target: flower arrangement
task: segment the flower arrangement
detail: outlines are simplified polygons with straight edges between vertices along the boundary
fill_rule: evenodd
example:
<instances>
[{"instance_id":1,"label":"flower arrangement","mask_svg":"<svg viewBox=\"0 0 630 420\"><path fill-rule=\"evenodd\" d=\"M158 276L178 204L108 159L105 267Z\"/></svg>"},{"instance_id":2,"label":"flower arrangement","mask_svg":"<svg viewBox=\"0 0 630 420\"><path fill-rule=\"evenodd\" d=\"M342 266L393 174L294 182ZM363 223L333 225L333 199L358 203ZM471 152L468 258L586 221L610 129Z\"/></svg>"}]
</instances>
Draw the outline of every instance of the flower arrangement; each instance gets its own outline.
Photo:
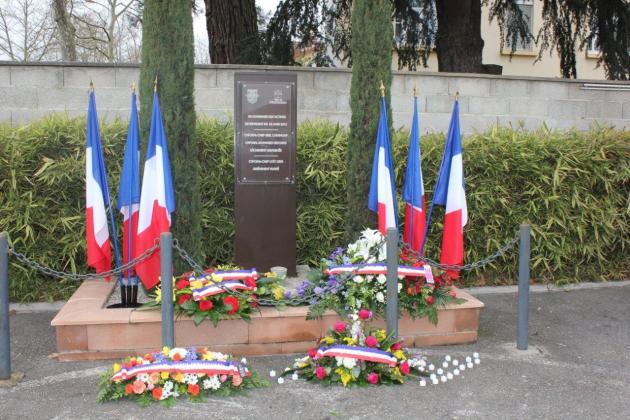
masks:
<instances>
[{"instance_id":1,"label":"flower arrangement","mask_svg":"<svg viewBox=\"0 0 630 420\"><path fill-rule=\"evenodd\" d=\"M349 316L350 323L340 322L336 323L326 336L319 341L319 347L310 349L305 357L296 359L293 367L285 370L281 377L290 375L295 379L301 377L311 381L318 381L328 385L341 383L345 387L354 385L401 384L411 378L429 376L425 371L426 361L421 358L410 357L401 347L401 342L386 334L384 330L361 325L362 323L371 320L373 313L366 309L362 309Z\"/></svg>"},{"instance_id":2,"label":"flower arrangement","mask_svg":"<svg viewBox=\"0 0 630 420\"><path fill-rule=\"evenodd\" d=\"M216 326L221 319L242 319L249 320L252 311L258 307L258 301L262 297L279 301L284 297L284 288L279 284L280 280L274 273L259 274L255 269L243 270L233 266L222 266L219 270L207 269L200 276L193 273L186 273L177 278L173 278L174 294L174 309L177 316L185 315L191 317L196 326L208 319ZM160 307L162 298L161 287L156 287L151 301L143 306L149 308Z\"/></svg>"},{"instance_id":3,"label":"flower arrangement","mask_svg":"<svg viewBox=\"0 0 630 420\"><path fill-rule=\"evenodd\" d=\"M323 259L319 268L310 272L307 279L296 290L298 295L313 295L308 318L318 318L328 309L332 309L342 316L366 307L380 316L384 315L386 296L386 268L383 262L386 257L386 246L385 239L379 231L368 229L363 231L359 239L345 248L337 248L327 259ZM435 276L431 268L415 258L411 253L404 251L399 256L398 287L400 308L414 318L427 316L432 323L437 324L437 308L450 303L461 303L465 300L459 298L449 279L443 275Z\"/></svg>"},{"instance_id":4,"label":"flower arrangement","mask_svg":"<svg viewBox=\"0 0 630 420\"><path fill-rule=\"evenodd\" d=\"M172 405L178 397L187 396L190 401L202 401L204 397L212 394L227 396L245 389L265 386L266 382L250 372L245 359L237 362L230 355L210 351L206 348L172 348L164 347L162 351L147 354L142 357L128 357L119 363L115 363L101 378L99 385L98 402L103 402L125 398L136 400L143 406L158 401L168 406Z\"/></svg>"}]
</instances>

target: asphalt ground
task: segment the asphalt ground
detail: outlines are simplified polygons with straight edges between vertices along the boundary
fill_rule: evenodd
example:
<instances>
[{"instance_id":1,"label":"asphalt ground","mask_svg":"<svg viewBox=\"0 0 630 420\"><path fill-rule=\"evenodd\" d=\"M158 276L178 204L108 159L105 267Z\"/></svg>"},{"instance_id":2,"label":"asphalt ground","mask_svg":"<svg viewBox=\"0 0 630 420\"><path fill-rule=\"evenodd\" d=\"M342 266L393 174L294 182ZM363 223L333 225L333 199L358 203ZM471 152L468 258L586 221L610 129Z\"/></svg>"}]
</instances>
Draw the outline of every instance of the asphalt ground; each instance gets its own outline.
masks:
<instances>
[{"instance_id":1,"label":"asphalt ground","mask_svg":"<svg viewBox=\"0 0 630 420\"><path fill-rule=\"evenodd\" d=\"M100 404L95 402L98 376L110 362L58 362L47 357L55 351L55 335L49 323L55 312L18 313L11 316L13 370L25 373L24 379L12 388L0 388L0 419L95 419L128 418L133 419L200 418L236 419L245 418L294 419L460 419L630 419L630 285L618 287L532 293L530 303L530 348L526 351L515 350L516 295L512 293L480 294L479 298L487 305L482 314L478 342L473 344L415 349L437 364L448 354L461 360L474 352L480 352L482 363L443 384L421 387L415 380L404 385L346 389L290 380L281 385L274 382L268 387L229 398L212 398L203 403L191 403L182 399L170 410L156 403L145 409L129 401ZM253 369L268 378L270 369L281 370L292 363L293 356L248 358Z\"/></svg>"}]
</instances>

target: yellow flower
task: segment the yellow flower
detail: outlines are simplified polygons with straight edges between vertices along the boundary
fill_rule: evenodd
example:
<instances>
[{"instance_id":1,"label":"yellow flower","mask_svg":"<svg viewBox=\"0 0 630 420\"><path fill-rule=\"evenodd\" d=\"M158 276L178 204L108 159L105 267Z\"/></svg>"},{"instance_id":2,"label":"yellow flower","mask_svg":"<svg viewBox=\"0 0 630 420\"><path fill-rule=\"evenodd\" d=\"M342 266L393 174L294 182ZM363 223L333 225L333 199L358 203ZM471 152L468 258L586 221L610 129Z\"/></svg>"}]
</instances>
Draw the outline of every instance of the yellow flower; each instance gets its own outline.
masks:
<instances>
[{"instance_id":1,"label":"yellow flower","mask_svg":"<svg viewBox=\"0 0 630 420\"><path fill-rule=\"evenodd\" d=\"M284 294L284 288L280 287L276 287L272 289L272 291L274 299L279 300L280 300L283 298Z\"/></svg>"},{"instance_id":2,"label":"yellow flower","mask_svg":"<svg viewBox=\"0 0 630 420\"><path fill-rule=\"evenodd\" d=\"M386 333L384 330L380 329L375 332L375 337L379 342L383 341L386 337Z\"/></svg>"},{"instance_id":3,"label":"yellow flower","mask_svg":"<svg viewBox=\"0 0 630 420\"><path fill-rule=\"evenodd\" d=\"M161 288L157 288L155 292L155 302L160 303L161 303L162 298L161 293Z\"/></svg>"},{"instance_id":4,"label":"yellow flower","mask_svg":"<svg viewBox=\"0 0 630 420\"><path fill-rule=\"evenodd\" d=\"M182 383L184 378L184 377L183 373L179 372L177 372L174 376L173 374L173 379L179 383Z\"/></svg>"},{"instance_id":5,"label":"yellow flower","mask_svg":"<svg viewBox=\"0 0 630 420\"><path fill-rule=\"evenodd\" d=\"M298 368L300 369L305 367L309 365L309 363L307 362L299 362L297 365Z\"/></svg>"},{"instance_id":6,"label":"yellow flower","mask_svg":"<svg viewBox=\"0 0 630 420\"><path fill-rule=\"evenodd\" d=\"M214 353L210 352L207 352L202 355L202 360L206 360L208 361L215 360Z\"/></svg>"},{"instance_id":7,"label":"yellow flower","mask_svg":"<svg viewBox=\"0 0 630 420\"><path fill-rule=\"evenodd\" d=\"M270 278L275 278L277 277L276 273L272 272L267 272L262 276Z\"/></svg>"},{"instance_id":8,"label":"yellow flower","mask_svg":"<svg viewBox=\"0 0 630 420\"><path fill-rule=\"evenodd\" d=\"M326 344L331 344L335 343L335 339L332 337L328 336L324 338L319 341Z\"/></svg>"},{"instance_id":9,"label":"yellow flower","mask_svg":"<svg viewBox=\"0 0 630 420\"><path fill-rule=\"evenodd\" d=\"M164 356L168 356L170 352L170 348L168 346L164 346L162 350L162 352Z\"/></svg>"},{"instance_id":10,"label":"yellow flower","mask_svg":"<svg viewBox=\"0 0 630 420\"><path fill-rule=\"evenodd\" d=\"M339 374L343 385L346 386L352 379L352 374L345 368L340 367L335 370L335 371L338 375Z\"/></svg>"},{"instance_id":11,"label":"yellow flower","mask_svg":"<svg viewBox=\"0 0 630 420\"><path fill-rule=\"evenodd\" d=\"M203 287L203 281L201 280L195 280L191 282L190 281L190 285L191 289L198 289Z\"/></svg>"},{"instance_id":12,"label":"yellow flower","mask_svg":"<svg viewBox=\"0 0 630 420\"><path fill-rule=\"evenodd\" d=\"M392 369L392 375L393 377L402 378L402 376L398 367L396 367Z\"/></svg>"},{"instance_id":13,"label":"yellow flower","mask_svg":"<svg viewBox=\"0 0 630 420\"><path fill-rule=\"evenodd\" d=\"M347 345L356 345L357 343L358 342L354 339L350 337L343 338L343 339Z\"/></svg>"},{"instance_id":14,"label":"yellow flower","mask_svg":"<svg viewBox=\"0 0 630 420\"><path fill-rule=\"evenodd\" d=\"M406 360L406 357L403 351L402 350L398 350L393 353L393 354L397 359L402 360Z\"/></svg>"},{"instance_id":15,"label":"yellow flower","mask_svg":"<svg viewBox=\"0 0 630 420\"><path fill-rule=\"evenodd\" d=\"M169 378L169 372L161 372L160 374L161 378L165 380Z\"/></svg>"},{"instance_id":16,"label":"yellow flower","mask_svg":"<svg viewBox=\"0 0 630 420\"><path fill-rule=\"evenodd\" d=\"M113 373L114 373L118 372L121 368L121 365L117 363L114 363L112 367L112 369Z\"/></svg>"}]
</instances>

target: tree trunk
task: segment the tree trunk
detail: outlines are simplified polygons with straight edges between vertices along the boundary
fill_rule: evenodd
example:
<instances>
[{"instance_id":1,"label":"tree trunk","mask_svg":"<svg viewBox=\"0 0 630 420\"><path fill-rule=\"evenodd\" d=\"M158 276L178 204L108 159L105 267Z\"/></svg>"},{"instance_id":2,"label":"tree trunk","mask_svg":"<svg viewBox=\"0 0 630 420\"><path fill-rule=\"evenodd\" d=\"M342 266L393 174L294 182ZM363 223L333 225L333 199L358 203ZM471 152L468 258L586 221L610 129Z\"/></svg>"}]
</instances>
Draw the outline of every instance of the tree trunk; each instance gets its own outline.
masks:
<instances>
[{"instance_id":1,"label":"tree trunk","mask_svg":"<svg viewBox=\"0 0 630 420\"><path fill-rule=\"evenodd\" d=\"M232 63L243 64L260 64L260 56L257 17L255 0L234 0L230 1L220 0L204 0L206 9L206 20L209 43L209 51L212 64L228 64Z\"/></svg>"},{"instance_id":2,"label":"tree trunk","mask_svg":"<svg viewBox=\"0 0 630 420\"><path fill-rule=\"evenodd\" d=\"M457 1L447 0L436 0L436 7L438 26L436 45L438 60L438 72L447 72L486 73L482 62L482 54L484 42L481 36L481 0L461 0Z\"/></svg>"},{"instance_id":3,"label":"tree trunk","mask_svg":"<svg viewBox=\"0 0 630 420\"><path fill-rule=\"evenodd\" d=\"M75 43L76 29L71 21L67 8L68 0L53 0L52 5L54 12L54 16L59 35L58 40L61 47L62 59L64 61L77 61L76 42Z\"/></svg>"}]
</instances>

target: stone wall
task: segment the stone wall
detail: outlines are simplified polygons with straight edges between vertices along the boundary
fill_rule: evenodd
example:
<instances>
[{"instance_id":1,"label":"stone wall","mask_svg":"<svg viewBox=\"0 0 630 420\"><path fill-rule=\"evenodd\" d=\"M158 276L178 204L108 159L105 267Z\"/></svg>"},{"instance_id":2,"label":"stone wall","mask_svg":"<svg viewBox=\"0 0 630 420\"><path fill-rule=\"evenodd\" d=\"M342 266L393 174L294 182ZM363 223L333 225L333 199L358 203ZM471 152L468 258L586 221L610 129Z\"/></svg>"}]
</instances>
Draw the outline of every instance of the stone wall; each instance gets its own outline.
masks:
<instances>
[{"instance_id":1,"label":"stone wall","mask_svg":"<svg viewBox=\"0 0 630 420\"><path fill-rule=\"evenodd\" d=\"M395 72L392 87L392 104L394 127L408 126L411 122L412 102L411 93L415 84L418 89L421 131L443 131L447 129L455 93L459 91L462 132L482 131L494 124L537 128L544 122L551 128L570 128L587 129L594 123L612 125L621 128L630 128L630 83L463 74ZM0 121L19 124L42 117L53 112L64 112L72 116L84 115L87 108L87 91L91 79L95 84L99 117L107 119L119 117L127 119L130 108L130 83L139 79L139 67L135 65L69 64L58 63L42 64L21 64L0 62ZM294 71L298 77L298 120L326 119L348 125L350 120L349 96L351 71L347 69L327 69L218 65L197 66L195 73L195 99L198 116L230 119L233 115L233 76L235 71Z\"/></svg>"}]
</instances>

